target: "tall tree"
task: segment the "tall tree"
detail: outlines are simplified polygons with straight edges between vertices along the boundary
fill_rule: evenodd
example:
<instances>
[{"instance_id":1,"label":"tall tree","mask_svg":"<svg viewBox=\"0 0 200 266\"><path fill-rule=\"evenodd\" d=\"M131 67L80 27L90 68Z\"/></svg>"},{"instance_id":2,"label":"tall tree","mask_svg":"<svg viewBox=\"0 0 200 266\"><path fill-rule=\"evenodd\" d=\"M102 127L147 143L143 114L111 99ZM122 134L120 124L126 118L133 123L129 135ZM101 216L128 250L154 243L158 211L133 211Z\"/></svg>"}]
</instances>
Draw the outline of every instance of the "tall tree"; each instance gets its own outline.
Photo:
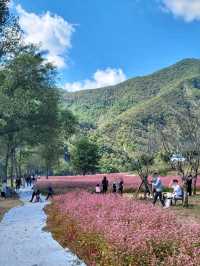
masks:
<instances>
[{"instance_id":1,"label":"tall tree","mask_svg":"<svg viewBox=\"0 0 200 266\"><path fill-rule=\"evenodd\" d=\"M74 169L76 173L82 174L84 175L88 173L94 173L97 171L98 167L99 159L98 146L95 144L89 141L87 137L82 137L76 141L73 146L71 150L71 161L73 168Z\"/></svg>"},{"instance_id":2,"label":"tall tree","mask_svg":"<svg viewBox=\"0 0 200 266\"><path fill-rule=\"evenodd\" d=\"M15 161L15 152L17 147L21 147L26 144L33 145L39 144L46 141L46 133L57 124L59 105L59 95L57 90L55 87L55 79L56 73L54 68L50 64L46 64L41 57L33 47L29 47L18 54L15 58L10 61L1 69L0 74L1 83L0 86L0 137L7 145L6 158L9 158L11 162L11 175L13 175L13 163Z\"/></svg>"}]
</instances>

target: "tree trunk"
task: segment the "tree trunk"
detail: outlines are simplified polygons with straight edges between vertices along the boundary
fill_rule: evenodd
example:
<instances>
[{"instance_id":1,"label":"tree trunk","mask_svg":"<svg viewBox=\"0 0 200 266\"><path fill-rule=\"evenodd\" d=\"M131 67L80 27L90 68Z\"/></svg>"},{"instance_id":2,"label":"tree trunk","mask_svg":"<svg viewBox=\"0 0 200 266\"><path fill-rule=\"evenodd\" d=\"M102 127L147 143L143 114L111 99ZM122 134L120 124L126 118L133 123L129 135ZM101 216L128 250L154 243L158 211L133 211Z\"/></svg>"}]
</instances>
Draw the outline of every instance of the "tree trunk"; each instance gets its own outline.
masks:
<instances>
[{"instance_id":1,"label":"tree trunk","mask_svg":"<svg viewBox=\"0 0 200 266\"><path fill-rule=\"evenodd\" d=\"M197 183L197 174L194 178L193 187L193 195L196 195L196 193L197 187L196 189Z\"/></svg>"},{"instance_id":2,"label":"tree trunk","mask_svg":"<svg viewBox=\"0 0 200 266\"><path fill-rule=\"evenodd\" d=\"M4 180L2 180L7 182L8 176L8 166L9 158L10 150L9 152L9 147L8 145L7 150L5 162L4 171Z\"/></svg>"},{"instance_id":3,"label":"tree trunk","mask_svg":"<svg viewBox=\"0 0 200 266\"><path fill-rule=\"evenodd\" d=\"M183 186L183 207L188 207L189 203L188 199L187 186L187 179L188 178L184 179L183 183L184 181Z\"/></svg>"},{"instance_id":4,"label":"tree trunk","mask_svg":"<svg viewBox=\"0 0 200 266\"><path fill-rule=\"evenodd\" d=\"M14 164L16 176L19 177L18 164L16 156L16 151L14 150L13 158L14 160Z\"/></svg>"},{"instance_id":5,"label":"tree trunk","mask_svg":"<svg viewBox=\"0 0 200 266\"><path fill-rule=\"evenodd\" d=\"M11 152L11 159L10 157L11 161L11 168L10 172L11 184L11 188L14 188L14 182L13 178L14 172L14 150L12 147Z\"/></svg>"},{"instance_id":6,"label":"tree trunk","mask_svg":"<svg viewBox=\"0 0 200 266\"><path fill-rule=\"evenodd\" d=\"M50 178L49 177L49 168L47 166L46 171L46 179Z\"/></svg>"},{"instance_id":7,"label":"tree trunk","mask_svg":"<svg viewBox=\"0 0 200 266\"><path fill-rule=\"evenodd\" d=\"M153 195L151 186L148 181L148 178L143 176L140 176L141 180L141 183L136 193L136 197L135 195L136 199L142 187L144 187L144 199L148 198L147 197L148 192L149 193L152 195Z\"/></svg>"}]
</instances>

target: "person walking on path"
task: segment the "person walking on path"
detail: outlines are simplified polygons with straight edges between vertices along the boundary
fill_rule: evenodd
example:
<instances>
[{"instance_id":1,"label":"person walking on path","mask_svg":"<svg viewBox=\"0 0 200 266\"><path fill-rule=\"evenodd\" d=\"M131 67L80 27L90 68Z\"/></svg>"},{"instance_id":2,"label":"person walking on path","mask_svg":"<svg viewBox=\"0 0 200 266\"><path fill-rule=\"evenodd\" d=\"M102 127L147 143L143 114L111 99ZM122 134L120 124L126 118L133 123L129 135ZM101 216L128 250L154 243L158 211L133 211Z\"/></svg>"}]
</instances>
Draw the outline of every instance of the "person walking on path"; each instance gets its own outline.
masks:
<instances>
[{"instance_id":1,"label":"person walking on path","mask_svg":"<svg viewBox=\"0 0 200 266\"><path fill-rule=\"evenodd\" d=\"M52 187L51 184L48 188L48 193L46 199L47 201L49 198L53 199L53 196L54 192Z\"/></svg>"},{"instance_id":2,"label":"person walking on path","mask_svg":"<svg viewBox=\"0 0 200 266\"><path fill-rule=\"evenodd\" d=\"M36 197L35 202L35 203L42 202L41 197L40 198L41 193L39 189L37 189L35 195L35 199Z\"/></svg>"},{"instance_id":3,"label":"person walking on path","mask_svg":"<svg viewBox=\"0 0 200 266\"><path fill-rule=\"evenodd\" d=\"M22 184L21 179L22 178L18 177L16 179L16 189L18 192Z\"/></svg>"},{"instance_id":4,"label":"person walking on path","mask_svg":"<svg viewBox=\"0 0 200 266\"><path fill-rule=\"evenodd\" d=\"M155 205L157 201L158 197L163 207L165 206L165 203L162 195L163 189L163 185L161 180L159 176L158 177L158 173L154 173L152 182L152 186L154 193L153 205Z\"/></svg>"},{"instance_id":5,"label":"person walking on path","mask_svg":"<svg viewBox=\"0 0 200 266\"><path fill-rule=\"evenodd\" d=\"M30 202L33 202L35 195L36 197L37 190L37 186L35 184L32 189L33 190L32 195Z\"/></svg>"},{"instance_id":6,"label":"person walking on path","mask_svg":"<svg viewBox=\"0 0 200 266\"><path fill-rule=\"evenodd\" d=\"M102 181L103 194L104 193L106 193L107 192L109 183L106 176L105 175Z\"/></svg>"}]
</instances>

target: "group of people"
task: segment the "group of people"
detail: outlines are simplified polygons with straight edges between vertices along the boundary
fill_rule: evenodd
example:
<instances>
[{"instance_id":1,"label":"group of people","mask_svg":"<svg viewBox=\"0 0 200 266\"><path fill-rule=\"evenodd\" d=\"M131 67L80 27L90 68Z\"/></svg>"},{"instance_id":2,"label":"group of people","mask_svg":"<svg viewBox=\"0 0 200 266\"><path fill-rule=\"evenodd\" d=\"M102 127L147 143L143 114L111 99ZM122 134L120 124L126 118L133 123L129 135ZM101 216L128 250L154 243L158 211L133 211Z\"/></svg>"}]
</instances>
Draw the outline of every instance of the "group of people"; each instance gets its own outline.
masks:
<instances>
[{"instance_id":1,"label":"group of people","mask_svg":"<svg viewBox=\"0 0 200 266\"><path fill-rule=\"evenodd\" d=\"M95 191L97 194L100 193L104 193L104 194L108 192L109 186L109 182L106 176L104 176L102 180L101 184L97 184L95 190ZM123 194L124 184L123 178L119 180L112 183L112 193L118 193Z\"/></svg>"},{"instance_id":2,"label":"group of people","mask_svg":"<svg viewBox=\"0 0 200 266\"><path fill-rule=\"evenodd\" d=\"M25 188L26 187L32 187L32 193L31 197L30 202L41 202L41 192L37 185L37 180L38 176L32 175L25 175L22 177L15 177L15 189L17 193L19 191L21 187ZM0 192L1 197L5 199L10 196L8 192L9 192L10 188L8 187L7 182L5 179L2 183L1 194ZM54 191L51 185L48 186L48 187L46 199L47 201L49 198L53 198Z\"/></svg>"},{"instance_id":3,"label":"group of people","mask_svg":"<svg viewBox=\"0 0 200 266\"><path fill-rule=\"evenodd\" d=\"M32 188L33 191L32 194L30 201L31 202L35 202L35 203L43 201L41 199L41 192L39 188L38 188L36 184L34 184ZM54 192L52 186L50 185L49 184L46 198L46 202L49 198L53 199Z\"/></svg>"},{"instance_id":4,"label":"group of people","mask_svg":"<svg viewBox=\"0 0 200 266\"><path fill-rule=\"evenodd\" d=\"M31 174L27 174L21 177L14 177L15 183L15 187L17 192L21 187L32 187L37 181L38 176L34 174L30 175Z\"/></svg>"},{"instance_id":5,"label":"group of people","mask_svg":"<svg viewBox=\"0 0 200 266\"><path fill-rule=\"evenodd\" d=\"M163 184L158 174L159 173L154 173L152 181L153 200L153 204L155 205L158 199L159 199L163 207L167 207L165 205L165 200L163 196L163 192L164 188ZM176 203L176 200L183 199L184 193L184 192L180 184L179 183L178 179L174 179L171 183L170 186L173 190L173 192L171 196L171 200L174 200ZM187 179L186 183L187 187L187 192L190 197L192 194L192 176L190 175Z\"/></svg>"}]
</instances>

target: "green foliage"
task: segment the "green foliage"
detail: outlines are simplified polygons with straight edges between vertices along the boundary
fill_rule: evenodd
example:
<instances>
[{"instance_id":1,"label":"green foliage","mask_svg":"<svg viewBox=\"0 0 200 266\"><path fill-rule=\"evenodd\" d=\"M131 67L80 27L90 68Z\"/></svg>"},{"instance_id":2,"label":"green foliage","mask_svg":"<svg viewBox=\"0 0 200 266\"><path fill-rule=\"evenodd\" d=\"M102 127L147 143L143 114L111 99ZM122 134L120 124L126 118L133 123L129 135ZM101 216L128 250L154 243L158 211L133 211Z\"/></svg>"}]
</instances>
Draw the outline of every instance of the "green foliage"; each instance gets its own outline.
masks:
<instances>
[{"instance_id":1,"label":"green foliage","mask_svg":"<svg viewBox=\"0 0 200 266\"><path fill-rule=\"evenodd\" d=\"M75 133L78 122L71 111L65 109L60 107L60 95L55 85L56 76L56 72L54 68L51 64L45 63L44 59L38 53L37 49L33 47L22 47L22 51L16 55L14 59L9 60L0 71L0 117L1 121L0 126L0 138L4 145L1 156L5 166L5 177L8 173L7 169L10 163L10 174L12 177L14 171L17 175L21 173L25 164L30 169L44 168L48 175L49 170L57 164L61 155L63 155L65 143L70 136ZM29 162L29 155L33 156L32 151L36 153L42 164L37 165L37 160L33 159L30 167ZM29 154L26 154L27 158L27 164L22 155L28 148ZM20 169L14 170L15 169L17 164ZM34 161L35 161L35 167L33 167Z\"/></svg>"},{"instance_id":2,"label":"green foliage","mask_svg":"<svg viewBox=\"0 0 200 266\"><path fill-rule=\"evenodd\" d=\"M90 141L89 140L89 139L85 137L81 137L80 139L76 140L74 144L71 149L71 161L73 168L74 169L76 173L83 174L90 173L94 173L97 171L98 167L99 159L98 146Z\"/></svg>"},{"instance_id":3,"label":"green foliage","mask_svg":"<svg viewBox=\"0 0 200 266\"><path fill-rule=\"evenodd\" d=\"M197 100L200 99L200 60L194 59L187 59L181 61L174 65L148 76L134 78L115 86L93 90L83 91L72 93L63 92L64 104L76 114L83 124L91 125L87 130L89 136L95 139L99 146L108 146L112 147L111 153L104 156L102 163L102 169L109 169L109 165L114 166L114 170L118 170L122 167L122 163L114 163L112 162L123 161L123 153L127 153L127 157L136 157L132 155L137 151L140 146L147 146L146 140L148 139L146 135L152 125L158 124L163 128L170 118L171 108L177 107L184 108L188 107L185 98L193 99ZM124 166L127 170L129 166ZM106 162L109 162L107 167Z\"/></svg>"},{"instance_id":4,"label":"green foliage","mask_svg":"<svg viewBox=\"0 0 200 266\"><path fill-rule=\"evenodd\" d=\"M20 46L21 38L21 31L17 18L12 14L10 14L9 10L9 6L10 0L1 0L0 3L0 63L3 63L6 59L7 61L8 54L10 58L11 54L13 56L16 51L19 50Z\"/></svg>"}]
</instances>

